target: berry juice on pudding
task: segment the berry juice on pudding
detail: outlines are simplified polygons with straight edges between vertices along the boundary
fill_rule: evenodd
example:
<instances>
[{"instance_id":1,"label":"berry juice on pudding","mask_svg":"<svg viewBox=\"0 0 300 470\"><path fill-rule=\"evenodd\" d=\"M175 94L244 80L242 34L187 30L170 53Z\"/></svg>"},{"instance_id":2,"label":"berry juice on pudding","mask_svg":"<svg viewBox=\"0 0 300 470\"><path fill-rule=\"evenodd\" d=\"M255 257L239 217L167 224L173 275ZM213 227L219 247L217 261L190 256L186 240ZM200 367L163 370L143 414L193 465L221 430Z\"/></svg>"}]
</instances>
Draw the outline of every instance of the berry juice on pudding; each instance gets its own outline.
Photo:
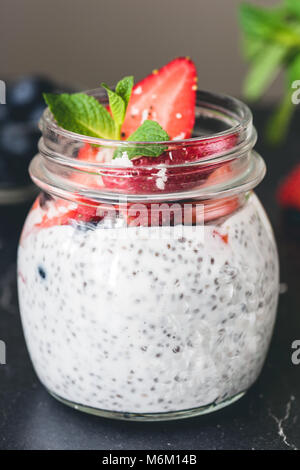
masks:
<instances>
[{"instance_id":1,"label":"berry juice on pudding","mask_svg":"<svg viewBox=\"0 0 300 470\"><path fill-rule=\"evenodd\" d=\"M247 107L233 98L199 92L196 100L194 64L184 58L175 60L133 87L131 76L122 80L112 92L105 84L107 95L98 89L90 94L46 96L51 112L46 110L41 122L42 137L39 154L31 164L31 176L42 190L26 221L20 243L18 259L18 277L20 308L26 341L34 367L41 381L54 396L65 403L90 413L119 418L149 420L192 416L221 408L242 396L258 377L266 356L275 320L279 285L277 251L269 221L253 189L263 179L265 168L262 158L252 150L255 140L251 114ZM93 135L88 135L67 116L73 108L78 110L83 102L93 109ZM88 116L81 116L81 124Z\"/></svg>"}]
</instances>

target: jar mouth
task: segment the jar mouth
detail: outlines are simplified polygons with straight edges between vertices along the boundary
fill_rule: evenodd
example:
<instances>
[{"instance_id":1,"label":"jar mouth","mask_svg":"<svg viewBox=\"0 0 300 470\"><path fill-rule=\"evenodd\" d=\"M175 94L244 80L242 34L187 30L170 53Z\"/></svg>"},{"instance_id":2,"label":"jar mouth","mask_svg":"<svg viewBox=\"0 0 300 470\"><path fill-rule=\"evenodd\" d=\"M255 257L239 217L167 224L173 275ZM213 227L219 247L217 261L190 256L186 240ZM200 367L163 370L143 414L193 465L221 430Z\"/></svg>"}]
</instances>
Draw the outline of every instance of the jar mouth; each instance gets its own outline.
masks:
<instances>
[{"instance_id":1,"label":"jar mouth","mask_svg":"<svg viewBox=\"0 0 300 470\"><path fill-rule=\"evenodd\" d=\"M252 189L261 181L265 173L264 161L252 150L256 141L256 131L252 123L252 114L248 106L237 99L229 96L198 90L196 104L196 117L193 137L188 139L153 142L137 142L101 139L77 134L59 127L48 108L44 113L40 122L42 137L39 142L39 153L31 163L30 172L33 181L44 190L68 199L73 195L77 198L84 197L91 201L112 201L124 198L131 200L178 200L188 198L204 199L227 196ZM166 147L160 157L136 157L132 160L119 158L113 159L115 149L122 149L126 154L126 149L146 145ZM86 92L99 100L104 106L108 104L105 92L101 89ZM80 152L89 149L82 159Z\"/></svg>"},{"instance_id":2,"label":"jar mouth","mask_svg":"<svg viewBox=\"0 0 300 470\"><path fill-rule=\"evenodd\" d=\"M203 145L209 146L215 142L220 142L231 136L235 136L235 143L229 148L219 149L207 156L203 156L196 160L181 163L163 164L164 167L187 167L197 165L204 165L209 161L233 158L242 152L249 151L255 144L257 136L252 123L252 114L248 106L241 101L228 95L199 90L197 94L196 107L196 124L198 118L209 122L205 126L219 124L224 129L217 131L210 129L201 129L201 133L196 129L197 134L187 139L176 139L164 141L136 141L112 140L92 137L69 131L59 126L55 121L49 108L45 110L39 124L40 129L43 134L43 139L39 144L39 149L45 154L71 165L76 161L76 167L85 167L89 166L93 169L100 167L126 168L125 163L119 164L117 159L109 163L97 162L87 160L83 162L69 155L68 156L53 148L47 149L47 135L52 135L70 142L74 145L88 144L105 148L126 150L132 147L142 147L146 145L157 146L164 146L168 149L175 151L184 148L191 148ZM107 97L103 89L99 88L84 92L99 100L104 106L108 105ZM156 158L152 157L153 163L144 165L138 167L153 168L163 165L156 162Z\"/></svg>"}]
</instances>

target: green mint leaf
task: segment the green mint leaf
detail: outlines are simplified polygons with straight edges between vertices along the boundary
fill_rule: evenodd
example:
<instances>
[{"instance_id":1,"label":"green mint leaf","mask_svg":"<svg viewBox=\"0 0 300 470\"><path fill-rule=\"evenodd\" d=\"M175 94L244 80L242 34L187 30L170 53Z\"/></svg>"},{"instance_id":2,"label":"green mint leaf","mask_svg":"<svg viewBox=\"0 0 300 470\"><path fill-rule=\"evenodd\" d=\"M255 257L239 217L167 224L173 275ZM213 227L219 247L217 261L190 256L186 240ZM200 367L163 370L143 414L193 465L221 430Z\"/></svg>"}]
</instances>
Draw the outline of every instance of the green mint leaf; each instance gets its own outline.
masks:
<instances>
[{"instance_id":1,"label":"green mint leaf","mask_svg":"<svg viewBox=\"0 0 300 470\"><path fill-rule=\"evenodd\" d=\"M107 92L109 100L109 104L114 120L116 124L117 134L117 138L120 138L121 127L124 121L127 107L131 94L133 86L133 76L128 76L130 77L125 77L117 83L115 91L111 90L104 82L100 85L105 88Z\"/></svg>"},{"instance_id":2,"label":"green mint leaf","mask_svg":"<svg viewBox=\"0 0 300 470\"><path fill-rule=\"evenodd\" d=\"M106 89L108 96L110 109L111 111L118 130L117 133L117 138L121 137L120 136L120 129L125 117L126 110L126 106L124 100L117 93L113 91L104 83L102 83L101 86Z\"/></svg>"},{"instance_id":3,"label":"green mint leaf","mask_svg":"<svg viewBox=\"0 0 300 470\"><path fill-rule=\"evenodd\" d=\"M280 67L288 50L285 46L275 43L269 43L261 50L253 60L252 65L244 84L244 96L250 100L256 100L264 93L267 88L275 79L280 70Z\"/></svg>"},{"instance_id":4,"label":"green mint leaf","mask_svg":"<svg viewBox=\"0 0 300 470\"><path fill-rule=\"evenodd\" d=\"M58 125L65 129L76 133L94 137L109 139L114 139L116 132L114 121L108 111L93 97L83 93L67 94L56 94L46 93L43 96Z\"/></svg>"},{"instance_id":5,"label":"green mint leaf","mask_svg":"<svg viewBox=\"0 0 300 470\"><path fill-rule=\"evenodd\" d=\"M127 76L129 77L125 77L117 83L115 90L118 95L122 98L125 103L126 109L131 95L134 82L134 77L132 76Z\"/></svg>"},{"instance_id":6,"label":"green mint leaf","mask_svg":"<svg viewBox=\"0 0 300 470\"><path fill-rule=\"evenodd\" d=\"M128 139L128 141L141 142L158 142L165 141L169 140L169 136L157 122L150 120L146 120ZM129 147L125 150L121 148L116 150L113 159L120 158L123 156L125 151L129 159L139 156L157 157L161 155L167 147L164 145L153 145L149 144L139 145Z\"/></svg>"}]
</instances>

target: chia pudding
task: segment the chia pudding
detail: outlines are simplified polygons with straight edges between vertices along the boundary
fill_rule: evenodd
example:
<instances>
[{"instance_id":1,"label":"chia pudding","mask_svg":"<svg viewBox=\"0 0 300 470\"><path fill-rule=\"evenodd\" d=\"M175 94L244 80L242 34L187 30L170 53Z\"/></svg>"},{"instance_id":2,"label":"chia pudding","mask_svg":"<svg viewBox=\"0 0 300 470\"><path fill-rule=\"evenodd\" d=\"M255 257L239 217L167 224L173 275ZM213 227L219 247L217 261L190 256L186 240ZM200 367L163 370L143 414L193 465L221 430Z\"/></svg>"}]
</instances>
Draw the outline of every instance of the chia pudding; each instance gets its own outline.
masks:
<instances>
[{"instance_id":1,"label":"chia pudding","mask_svg":"<svg viewBox=\"0 0 300 470\"><path fill-rule=\"evenodd\" d=\"M42 216L42 209L36 204L26 223L18 255L18 275L20 308L26 340L34 367L40 379L50 392L67 402L97 410L123 413L154 414L175 412L221 404L246 391L256 379L263 365L272 333L276 311L279 281L277 252L271 227L263 209L255 194L251 193L247 200L230 214L199 227L184 227L184 236L176 236L175 227L171 227L171 234L159 238L151 237L152 227L106 227L101 224L64 224L32 230ZM170 228L161 226L159 230L161 234ZM50 200L47 209L51 211Z\"/></svg>"}]
</instances>

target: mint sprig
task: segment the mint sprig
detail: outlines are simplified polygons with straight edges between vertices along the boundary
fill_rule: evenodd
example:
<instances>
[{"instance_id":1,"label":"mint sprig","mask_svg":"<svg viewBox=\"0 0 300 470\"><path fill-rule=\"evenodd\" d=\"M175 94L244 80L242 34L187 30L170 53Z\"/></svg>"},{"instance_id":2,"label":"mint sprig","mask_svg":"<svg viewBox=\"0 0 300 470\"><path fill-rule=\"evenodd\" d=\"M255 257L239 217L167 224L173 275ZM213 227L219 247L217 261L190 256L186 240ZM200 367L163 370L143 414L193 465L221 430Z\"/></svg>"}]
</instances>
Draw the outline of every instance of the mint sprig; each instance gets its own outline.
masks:
<instances>
[{"instance_id":1,"label":"mint sprig","mask_svg":"<svg viewBox=\"0 0 300 470\"><path fill-rule=\"evenodd\" d=\"M259 7L245 2L240 6L239 15L241 27L243 31L243 49L246 60L250 62L250 69L244 84L244 96L250 100L258 100L264 94L281 70L284 70L286 76L285 89L281 103L271 118L267 128L267 136L272 144L279 143L284 138L295 107L292 102L291 97L292 93L291 84L294 80L300 80L300 69L298 65L300 61L300 0L284 0L281 5L271 8Z\"/></svg>"},{"instance_id":2,"label":"mint sprig","mask_svg":"<svg viewBox=\"0 0 300 470\"><path fill-rule=\"evenodd\" d=\"M56 120L57 124L65 129L76 133L105 139L116 138L116 133L115 124L109 112L93 97L83 93L67 94L56 94L44 93L44 98Z\"/></svg>"},{"instance_id":3,"label":"mint sprig","mask_svg":"<svg viewBox=\"0 0 300 470\"><path fill-rule=\"evenodd\" d=\"M115 123L116 128L117 138L120 138L121 128L125 118L126 111L131 94L133 86L133 78L131 75L130 77L126 77L119 81L116 87L115 91L111 90L105 83L102 83L101 86L106 89L108 96L109 100L109 104Z\"/></svg>"},{"instance_id":4,"label":"mint sprig","mask_svg":"<svg viewBox=\"0 0 300 470\"><path fill-rule=\"evenodd\" d=\"M169 137L167 133L156 121L146 120L128 139L128 141L137 142L155 142L168 141ZM163 153L166 148L166 145L156 145L146 144L144 145L136 145L131 147L127 147L126 150L120 148L115 151L113 157L114 159L123 157L125 150L128 160L138 156L157 157Z\"/></svg>"},{"instance_id":5,"label":"mint sprig","mask_svg":"<svg viewBox=\"0 0 300 470\"><path fill-rule=\"evenodd\" d=\"M125 103L126 108L127 108L132 91L133 86L134 82L134 77L132 76L127 76L129 77L125 77L117 83L115 91L121 97Z\"/></svg>"},{"instance_id":6,"label":"mint sprig","mask_svg":"<svg viewBox=\"0 0 300 470\"><path fill-rule=\"evenodd\" d=\"M102 83L102 87L106 90L109 101L109 106L111 113L93 97L83 93L67 94L44 94L44 98L58 125L70 131L89 136L113 140L119 140L121 136L121 130L132 91L134 81L132 76L128 76L119 81L113 91L106 83ZM133 142L157 142L169 140L169 136L157 122L148 120L143 123L127 140ZM129 159L140 156L158 157L165 149L165 145L135 145L126 147L126 154ZM120 149L115 150L113 158L121 158L124 154L124 150Z\"/></svg>"}]
</instances>

